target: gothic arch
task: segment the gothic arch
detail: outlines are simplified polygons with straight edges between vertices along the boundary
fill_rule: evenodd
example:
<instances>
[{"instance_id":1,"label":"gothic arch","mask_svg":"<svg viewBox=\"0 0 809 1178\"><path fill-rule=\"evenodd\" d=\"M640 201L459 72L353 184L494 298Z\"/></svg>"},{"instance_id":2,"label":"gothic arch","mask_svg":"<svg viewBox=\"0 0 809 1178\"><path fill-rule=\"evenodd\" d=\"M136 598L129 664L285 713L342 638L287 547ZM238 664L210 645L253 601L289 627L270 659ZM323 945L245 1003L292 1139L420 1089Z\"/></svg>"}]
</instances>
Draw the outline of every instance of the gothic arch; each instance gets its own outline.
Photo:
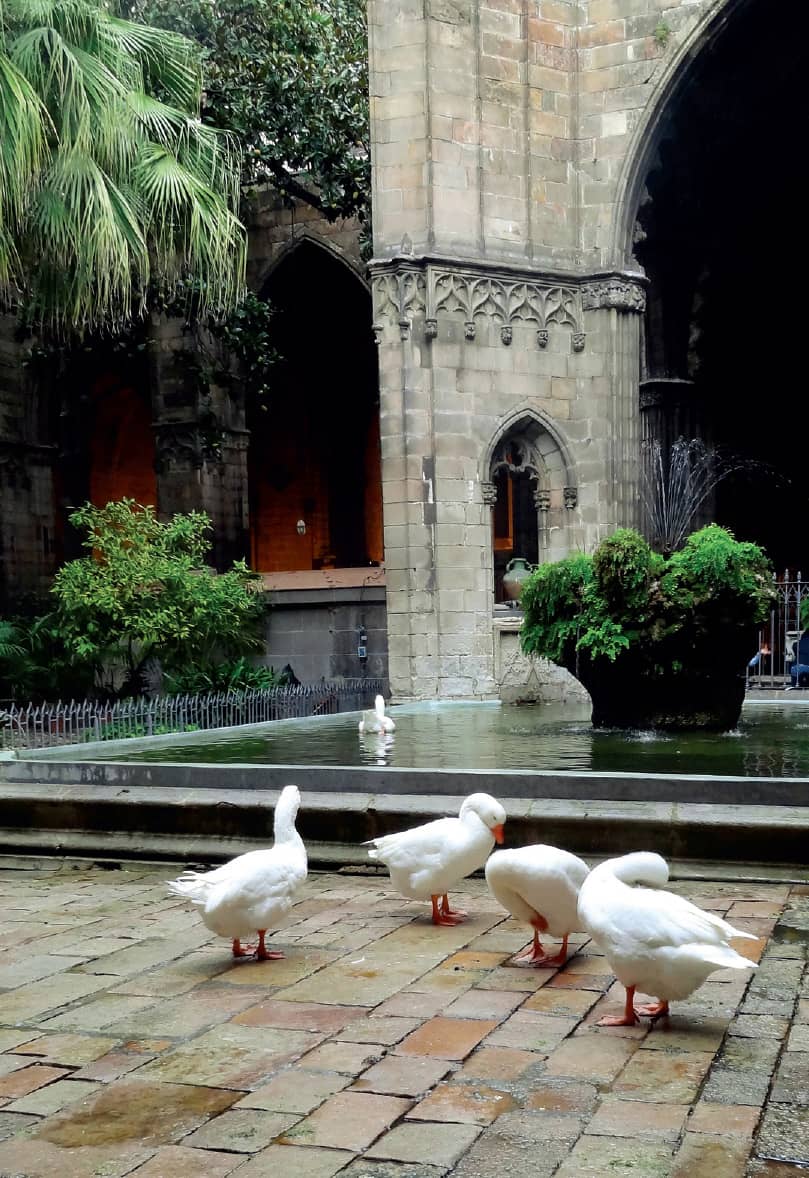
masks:
<instances>
[{"instance_id":1,"label":"gothic arch","mask_svg":"<svg viewBox=\"0 0 809 1178\"><path fill-rule=\"evenodd\" d=\"M271 257L259 274L256 286L262 298L267 298L267 289L275 270L303 245L311 245L323 251L347 269L353 277L357 279L366 290L370 291L370 284L366 276L364 264L351 256L337 244L308 228L302 226L293 230L290 236Z\"/></svg>"},{"instance_id":2,"label":"gothic arch","mask_svg":"<svg viewBox=\"0 0 809 1178\"><path fill-rule=\"evenodd\" d=\"M557 468L563 472L563 478L558 485L575 491L577 486L574 466L569 446L559 425L545 412L534 405L524 404L515 408L500 421L483 456L480 469L480 480L482 485L489 482L497 449L506 438L515 434L532 423L548 437L540 452L544 459L554 455L550 463L544 462L546 473Z\"/></svg>"},{"instance_id":3,"label":"gothic arch","mask_svg":"<svg viewBox=\"0 0 809 1178\"><path fill-rule=\"evenodd\" d=\"M696 22L689 36L681 43L657 78L654 93L644 108L633 133L618 180L611 235L611 253L614 265L620 268L634 267L633 248L634 227L646 177L654 160L666 114L687 81L696 59L717 42L737 13L748 6L752 0L713 0L710 6Z\"/></svg>"},{"instance_id":4,"label":"gothic arch","mask_svg":"<svg viewBox=\"0 0 809 1178\"><path fill-rule=\"evenodd\" d=\"M499 424L484 454L481 469L481 486L484 503L491 509L492 530L491 549L491 571L495 602L504 601L503 577L513 559L519 556L535 565L561 558L570 550L577 502L575 470L567 443L557 424L546 414L533 405L524 405L511 411Z\"/></svg>"}]
</instances>

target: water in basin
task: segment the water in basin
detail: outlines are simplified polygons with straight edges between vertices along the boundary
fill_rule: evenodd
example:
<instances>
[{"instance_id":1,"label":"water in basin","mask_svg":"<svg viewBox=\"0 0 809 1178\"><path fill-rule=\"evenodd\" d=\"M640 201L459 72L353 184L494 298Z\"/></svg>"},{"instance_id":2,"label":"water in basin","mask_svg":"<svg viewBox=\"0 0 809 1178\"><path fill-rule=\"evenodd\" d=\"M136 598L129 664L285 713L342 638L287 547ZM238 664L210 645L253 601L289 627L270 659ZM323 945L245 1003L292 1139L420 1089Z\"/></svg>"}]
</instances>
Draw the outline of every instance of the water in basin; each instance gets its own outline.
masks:
<instances>
[{"instance_id":1,"label":"water in basin","mask_svg":"<svg viewBox=\"0 0 809 1178\"><path fill-rule=\"evenodd\" d=\"M406 768L549 770L692 774L765 777L809 777L809 702L747 702L738 729L728 734L665 734L652 732L594 731L586 712L570 706L517 707L490 703L417 703L390 709L397 728L392 735L359 737L356 713L301 720L282 721L218 734L201 734L185 742L155 740L136 748L96 748L75 754L93 760L328 765L389 765Z\"/></svg>"}]
</instances>

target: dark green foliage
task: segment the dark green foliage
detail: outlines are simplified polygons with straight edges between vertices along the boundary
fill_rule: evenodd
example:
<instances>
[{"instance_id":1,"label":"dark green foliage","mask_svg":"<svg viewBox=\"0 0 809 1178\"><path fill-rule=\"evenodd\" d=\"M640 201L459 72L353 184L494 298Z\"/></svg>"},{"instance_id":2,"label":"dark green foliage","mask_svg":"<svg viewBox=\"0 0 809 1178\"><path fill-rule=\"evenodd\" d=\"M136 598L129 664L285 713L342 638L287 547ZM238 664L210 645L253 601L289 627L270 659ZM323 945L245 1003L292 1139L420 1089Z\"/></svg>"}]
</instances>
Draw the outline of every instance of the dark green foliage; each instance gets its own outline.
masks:
<instances>
[{"instance_id":1,"label":"dark green foliage","mask_svg":"<svg viewBox=\"0 0 809 1178\"><path fill-rule=\"evenodd\" d=\"M194 664L177 668L163 675L163 689L166 694L185 694L269 689L278 686L278 677L273 668L264 665L256 666L251 664L244 655L236 659L205 666Z\"/></svg>"},{"instance_id":2,"label":"dark green foliage","mask_svg":"<svg viewBox=\"0 0 809 1178\"><path fill-rule=\"evenodd\" d=\"M563 665L584 682L593 697L594 722L636 727L650 722L663 727L683 727L691 706L702 724L714 709L723 719L712 726L723 727L735 704L723 707L723 697L736 699L745 663L754 644L754 627L768 616L772 598L771 568L765 554L754 544L738 542L725 530L713 524L690 536L684 547L666 559L654 553L637 533L623 528L603 542L591 558L580 554L554 564L541 566L524 585L521 598L525 614L522 636L523 650Z\"/></svg>"},{"instance_id":3,"label":"dark green foliage","mask_svg":"<svg viewBox=\"0 0 809 1178\"><path fill-rule=\"evenodd\" d=\"M50 617L68 653L78 663L96 668L120 665L126 674L124 692L138 694L143 688L142 670L149 660L158 660L164 670L175 674L195 668L209 672L215 665L261 646L262 598L255 590L258 577L240 560L230 570L221 574L204 564L211 524L206 514L194 512L161 522L153 509L126 499L98 508L88 504L71 515L71 523L86 534L82 542L89 555L70 562L57 572L52 591L57 603Z\"/></svg>"},{"instance_id":4,"label":"dark green foliage","mask_svg":"<svg viewBox=\"0 0 809 1178\"><path fill-rule=\"evenodd\" d=\"M134 0L129 10L135 20L181 33L195 41L202 49L204 81L202 122L233 133L242 150L244 185L269 182L281 192L318 207L330 219L353 215L366 216L370 201L370 171L366 20L364 0L232 0L220 7L211 0Z\"/></svg>"}]
</instances>

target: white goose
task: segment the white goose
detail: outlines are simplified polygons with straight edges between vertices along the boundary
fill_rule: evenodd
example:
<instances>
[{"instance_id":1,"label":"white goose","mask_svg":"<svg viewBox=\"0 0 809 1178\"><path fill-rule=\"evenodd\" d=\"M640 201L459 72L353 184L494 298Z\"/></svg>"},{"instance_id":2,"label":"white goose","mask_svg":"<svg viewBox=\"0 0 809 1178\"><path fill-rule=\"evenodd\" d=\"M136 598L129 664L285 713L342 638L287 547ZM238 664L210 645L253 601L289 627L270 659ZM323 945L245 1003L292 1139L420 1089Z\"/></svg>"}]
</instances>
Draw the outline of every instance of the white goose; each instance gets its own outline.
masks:
<instances>
[{"instance_id":1,"label":"white goose","mask_svg":"<svg viewBox=\"0 0 809 1178\"><path fill-rule=\"evenodd\" d=\"M627 990L624 1015L601 1018L600 1025L634 1025L640 1013L651 1017L653 1021L669 1013L669 1001L687 998L716 970L727 968L756 968L753 963L736 952L728 943L733 937L756 939L753 935L736 929L717 915L704 911L674 893L627 885L644 884L660 887L668 881L668 867L664 859L655 853L637 852L606 861L589 873L580 890L578 912L583 926L601 946L614 973ZM658 998L655 1004L634 1008L635 988Z\"/></svg>"},{"instance_id":2,"label":"white goose","mask_svg":"<svg viewBox=\"0 0 809 1178\"><path fill-rule=\"evenodd\" d=\"M469 874L483 866L496 840L502 844L506 813L501 804L488 794L477 793L465 798L458 816L439 819L406 831L369 840L365 845L373 845L368 857L380 860L388 866L392 883L402 895L415 900L432 900L432 922L437 925L454 925L467 914L449 907L448 890Z\"/></svg>"},{"instance_id":3,"label":"white goose","mask_svg":"<svg viewBox=\"0 0 809 1178\"><path fill-rule=\"evenodd\" d=\"M359 722L359 734L370 733L386 733L395 731L395 724L392 718L385 715L385 703L383 695L379 694L375 697L374 709L365 710Z\"/></svg>"},{"instance_id":4,"label":"white goose","mask_svg":"<svg viewBox=\"0 0 809 1178\"><path fill-rule=\"evenodd\" d=\"M577 914L577 904L580 887L588 873L589 867L576 856L558 848L541 844L493 852L485 864L486 881L496 900L515 918L531 925L534 931L533 943L527 950L513 959L515 963L525 963L535 967L562 965L566 958L569 934L581 928ZM539 939L540 932L563 940L557 955L547 955Z\"/></svg>"},{"instance_id":5,"label":"white goose","mask_svg":"<svg viewBox=\"0 0 809 1178\"><path fill-rule=\"evenodd\" d=\"M280 795L274 811L274 844L272 848L248 852L207 873L188 871L167 885L173 894L189 899L201 908L203 923L215 934L232 939L233 957L249 956L254 952L258 960L281 959L283 952L267 950L264 942L266 931L278 924L291 908L297 893L307 876L307 856L304 844L295 827L295 820L300 804L300 792L296 786L286 786ZM255 950L240 943L251 934L258 932L258 944Z\"/></svg>"}]
</instances>

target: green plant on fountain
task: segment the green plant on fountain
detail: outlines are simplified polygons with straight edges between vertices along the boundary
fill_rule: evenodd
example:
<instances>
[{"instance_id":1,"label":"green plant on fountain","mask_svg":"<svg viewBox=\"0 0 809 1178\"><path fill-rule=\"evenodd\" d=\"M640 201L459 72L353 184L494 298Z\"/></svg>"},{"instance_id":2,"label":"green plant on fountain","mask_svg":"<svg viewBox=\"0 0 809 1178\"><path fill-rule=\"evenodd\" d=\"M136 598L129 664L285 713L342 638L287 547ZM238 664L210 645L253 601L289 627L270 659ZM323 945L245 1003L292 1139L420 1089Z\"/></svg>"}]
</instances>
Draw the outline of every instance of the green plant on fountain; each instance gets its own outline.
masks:
<instances>
[{"instance_id":1,"label":"green plant on fountain","mask_svg":"<svg viewBox=\"0 0 809 1178\"><path fill-rule=\"evenodd\" d=\"M605 540L591 557L578 553L561 561L540 566L523 586L521 600L524 611L522 646L526 653L545 657L571 671L589 691L593 705L593 723L596 727L729 730L738 722L744 695L744 669L756 628L768 615L772 599L772 571L767 557L756 544L736 541L729 531L712 524L688 536L682 548L667 557L654 552L638 532L623 528Z\"/></svg>"}]
</instances>

